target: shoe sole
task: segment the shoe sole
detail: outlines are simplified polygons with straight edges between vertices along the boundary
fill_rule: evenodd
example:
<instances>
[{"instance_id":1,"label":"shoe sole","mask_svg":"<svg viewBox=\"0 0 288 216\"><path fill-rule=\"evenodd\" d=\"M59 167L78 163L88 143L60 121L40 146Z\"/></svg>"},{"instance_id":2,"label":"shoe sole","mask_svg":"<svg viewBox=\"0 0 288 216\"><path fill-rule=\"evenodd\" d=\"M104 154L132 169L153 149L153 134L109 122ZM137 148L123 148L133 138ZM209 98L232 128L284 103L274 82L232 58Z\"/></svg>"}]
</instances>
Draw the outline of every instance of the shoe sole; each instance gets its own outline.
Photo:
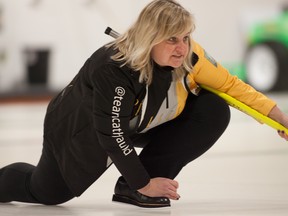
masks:
<instances>
[{"instance_id":1,"label":"shoe sole","mask_svg":"<svg viewBox=\"0 0 288 216\"><path fill-rule=\"evenodd\" d=\"M123 203L135 205L139 207L148 208L157 208L166 207L170 207L170 204L158 204L146 203L142 203L125 196L114 194L112 198L112 201L121 202Z\"/></svg>"}]
</instances>

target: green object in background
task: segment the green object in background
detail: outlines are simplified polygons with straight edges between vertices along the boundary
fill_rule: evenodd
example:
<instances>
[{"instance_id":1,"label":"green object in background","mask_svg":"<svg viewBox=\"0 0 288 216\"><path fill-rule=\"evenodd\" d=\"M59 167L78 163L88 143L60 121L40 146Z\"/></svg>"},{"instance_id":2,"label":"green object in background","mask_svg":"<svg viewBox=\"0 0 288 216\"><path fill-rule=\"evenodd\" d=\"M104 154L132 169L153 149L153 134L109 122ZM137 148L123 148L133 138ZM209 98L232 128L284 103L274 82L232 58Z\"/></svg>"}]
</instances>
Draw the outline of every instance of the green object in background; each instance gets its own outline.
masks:
<instances>
[{"instance_id":1,"label":"green object in background","mask_svg":"<svg viewBox=\"0 0 288 216\"><path fill-rule=\"evenodd\" d=\"M245 65L242 63L223 63L223 66L227 69L229 70L230 74L235 75L240 79L244 81L246 81L247 78L246 77Z\"/></svg>"},{"instance_id":2,"label":"green object in background","mask_svg":"<svg viewBox=\"0 0 288 216\"><path fill-rule=\"evenodd\" d=\"M249 31L247 38L247 49L244 60L245 70L245 81L258 90L263 92L276 91L288 91L288 7L279 16L273 19L259 23L256 23ZM242 74L236 69L230 69L233 72ZM244 66L240 70L244 71Z\"/></svg>"},{"instance_id":3,"label":"green object in background","mask_svg":"<svg viewBox=\"0 0 288 216\"><path fill-rule=\"evenodd\" d=\"M261 43L268 41L271 41L278 42L288 47L288 11L285 11L278 17L273 20L261 23L257 23L251 28L247 39L248 39L248 44L251 45Z\"/></svg>"}]
</instances>

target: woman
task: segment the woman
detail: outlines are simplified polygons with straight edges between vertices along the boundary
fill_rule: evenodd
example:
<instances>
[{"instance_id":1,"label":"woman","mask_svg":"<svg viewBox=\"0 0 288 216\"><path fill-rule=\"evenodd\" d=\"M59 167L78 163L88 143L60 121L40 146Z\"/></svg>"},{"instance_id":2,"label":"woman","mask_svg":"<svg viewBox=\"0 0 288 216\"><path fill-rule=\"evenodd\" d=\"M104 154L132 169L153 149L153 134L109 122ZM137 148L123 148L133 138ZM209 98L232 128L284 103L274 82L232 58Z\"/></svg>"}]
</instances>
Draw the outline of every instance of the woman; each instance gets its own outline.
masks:
<instances>
[{"instance_id":1,"label":"woman","mask_svg":"<svg viewBox=\"0 0 288 216\"><path fill-rule=\"evenodd\" d=\"M44 124L44 139L42 156L37 166L24 163L15 163L0 169L0 202L16 201L54 205L62 203L82 194L113 162L122 175L116 183L113 200L145 207L162 207L171 205L169 199L177 200L181 196L177 193L178 183L174 179L184 166L205 152L215 143L225 130L229 122L230 114L228 105L217 96L203 90L199 91L198 84L203 84L227 93L287 127L288 119L277 107L274 102L230 74L207 54L202 47L190 38L194 28L193 16L178 3L172 0L154 0L144 8L135 24L130 27L128 31L112 42L96 51L87 61L69 85L49 103ZM143 147L142 151L138 156L133 147ZM287 134L279 132L280 136L288 140Z\"/></svg>"}]
</instances>

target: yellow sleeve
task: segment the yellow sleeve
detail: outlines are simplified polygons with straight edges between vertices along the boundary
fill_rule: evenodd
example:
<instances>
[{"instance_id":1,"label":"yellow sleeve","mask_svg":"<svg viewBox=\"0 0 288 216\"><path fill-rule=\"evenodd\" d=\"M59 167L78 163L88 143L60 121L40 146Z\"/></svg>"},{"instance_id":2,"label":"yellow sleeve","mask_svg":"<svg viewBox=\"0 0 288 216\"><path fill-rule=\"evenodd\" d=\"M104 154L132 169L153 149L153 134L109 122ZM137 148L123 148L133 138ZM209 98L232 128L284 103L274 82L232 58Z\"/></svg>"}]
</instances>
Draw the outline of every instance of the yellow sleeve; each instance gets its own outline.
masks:
<instances>
[{"instance_id":1,"label":"yellow sleeve","mask_svg":"<svg viewBox=\"0 0 288 216\"><path fill-rule=\"evenodd\" d=\"M233 97L254 109L267 116L276 103L267 97L263 94L255 90L254 88L240 80L239 78L230 74L228 70L223 67L211 57L207 53L199 44L194 41L192 43L193 48L194 62L194 67L192 72L188 74L190 80L194 80L197 84L203 84L209 87L213 88L217 90L225 93Z\"/></svg>"}]
</instances>

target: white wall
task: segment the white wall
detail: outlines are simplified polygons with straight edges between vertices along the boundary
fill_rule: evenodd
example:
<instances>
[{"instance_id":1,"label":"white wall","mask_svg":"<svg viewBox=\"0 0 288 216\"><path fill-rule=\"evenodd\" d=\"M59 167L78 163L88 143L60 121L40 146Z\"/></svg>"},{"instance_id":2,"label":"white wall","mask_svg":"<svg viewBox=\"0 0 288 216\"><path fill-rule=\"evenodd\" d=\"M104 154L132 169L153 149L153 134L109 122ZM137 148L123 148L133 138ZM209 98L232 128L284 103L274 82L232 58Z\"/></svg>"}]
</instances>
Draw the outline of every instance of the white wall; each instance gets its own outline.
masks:
<instances>
[{"instance_id":1,"label":"white wall","mask_svg":"<svg viewBox=\"0 0 288 216\"><path fill-rule=\"evenodd\" d=\"M120 31L124 31L135 19L143 7L150 1L145 0L34 0L0 0L0 8L3 12L0 22L2 29L0 33L0 92L22 87L25 82L25 62L23 58L23 49L28 48L52 48L52 54L50 64L49 85L50 89L60 89L66 85L78 71L86 59L99 47L110 40L109 36L105 35L104 30L108 25ZM270 16L276 13L285 0L216 0L178 0L196 16L197 29L193 37L200 43L219 61L241 61L245 46L243 32L248 23L256 18Z\"/></svg>"}]
</instances>

